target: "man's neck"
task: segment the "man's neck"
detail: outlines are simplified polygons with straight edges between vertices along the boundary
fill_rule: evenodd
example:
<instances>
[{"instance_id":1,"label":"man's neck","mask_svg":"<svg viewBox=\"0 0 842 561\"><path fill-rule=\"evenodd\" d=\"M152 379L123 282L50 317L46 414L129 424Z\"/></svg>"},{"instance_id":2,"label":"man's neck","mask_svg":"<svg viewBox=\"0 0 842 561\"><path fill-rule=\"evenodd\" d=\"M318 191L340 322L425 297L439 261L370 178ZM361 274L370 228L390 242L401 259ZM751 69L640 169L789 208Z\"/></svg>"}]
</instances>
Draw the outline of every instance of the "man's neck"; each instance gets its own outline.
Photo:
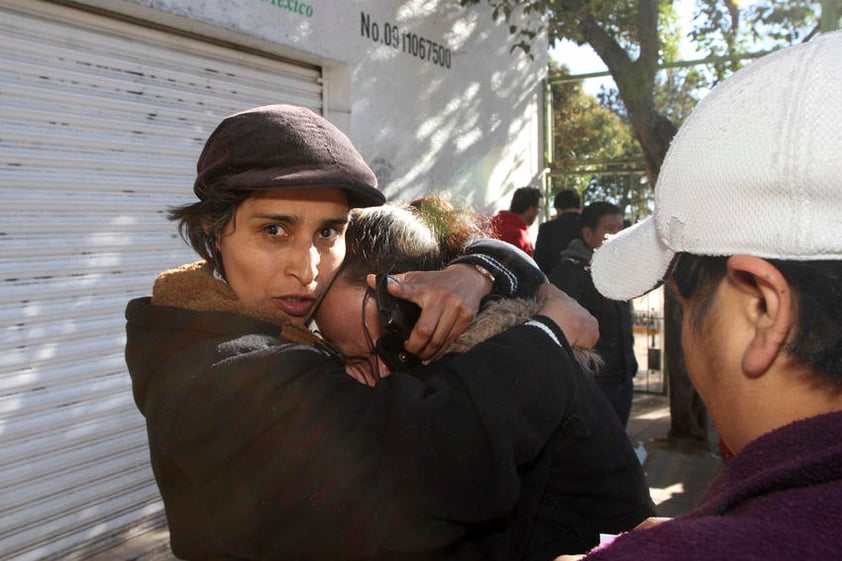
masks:
<instances>
[{"instance_id":1,"label":"man's neck","mask_svg":"<svg viewBox=\"0 0 842 561\"><path fill-rule=\"evenodd\" d=\"M797 421L830 413L842 412L842 395L837 395L823 387L815 379L816 374L801 368L781 372L778 378L762 389L746 394L746 403L751 405L741 410L744 414L733 423L739 427L734 436L734 452L738 451L748 443L770 432Z\"/></svg>"},{"instance_id":2,"label":"man's neck","mask_svg":"<svg viewBox=\"0 0 842 561\"><path fill-rule=\"evenodd\" d=\"M528 226L528 223L525 217L525 213L518 213L511 211L507 211L512 214L511 215L515 216L519 219L526 225Z\"/></svg>"}]
</instances>

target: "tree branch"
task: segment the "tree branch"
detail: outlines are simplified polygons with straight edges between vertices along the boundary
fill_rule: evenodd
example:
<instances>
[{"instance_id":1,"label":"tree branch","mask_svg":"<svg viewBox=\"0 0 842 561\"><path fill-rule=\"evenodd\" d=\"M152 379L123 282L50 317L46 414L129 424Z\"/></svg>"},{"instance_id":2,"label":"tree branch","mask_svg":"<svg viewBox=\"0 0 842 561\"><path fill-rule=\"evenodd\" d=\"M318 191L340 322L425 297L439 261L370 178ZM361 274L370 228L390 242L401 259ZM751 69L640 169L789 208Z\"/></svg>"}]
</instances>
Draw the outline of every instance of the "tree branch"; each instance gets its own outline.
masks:
<instances>
[{"instance_id":1,"label":"tree branch","mask_svg":"<svg viewBox=\"0 0 842 561\"><path fill-rule=\"evenodd\" d=\"M638 5L638 11L637 32L640 49L638 64L643 72L653 79L657 70L660 54L660 42L658 30L658 0L639 0Z\"/></svg>"},{"instance_id":2,"label":"tree branch","mask_svg":"<svg viewBox=\"0 0 842 561\"><path fill-rule=\"evenodd\" d=\"M626 51L620 45L598 22L588 8L584 7L581 14L580 29L585 40L605 63L611 73L615 78L627 73L632 63L631 59Z\"/></svg>"}]
</instances>

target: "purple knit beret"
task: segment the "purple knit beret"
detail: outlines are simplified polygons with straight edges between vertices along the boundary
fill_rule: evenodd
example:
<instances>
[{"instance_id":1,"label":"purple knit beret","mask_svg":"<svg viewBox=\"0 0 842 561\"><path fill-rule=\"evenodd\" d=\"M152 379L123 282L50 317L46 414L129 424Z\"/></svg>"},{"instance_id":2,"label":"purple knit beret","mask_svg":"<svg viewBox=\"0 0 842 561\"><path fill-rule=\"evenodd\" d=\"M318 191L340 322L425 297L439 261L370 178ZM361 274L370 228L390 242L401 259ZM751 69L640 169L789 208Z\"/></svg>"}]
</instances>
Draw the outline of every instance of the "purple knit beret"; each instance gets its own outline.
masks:
<instances>
[{"instance_id":1,"label":"purple knit beret","mask_svg":"<svg viewBox=\"0 0 842 561\"><path fill-rule=\"evenodd\" d=\"M346 135L326 119L306 108L289 105L269 105L248 110L228 116L217 127L208 139L198 161L194 193L203 201L211 189L250 190L274 188L334 187L344 189L348 194L349 204L352 208L382 205L386 197L377 189L376 177Z\"/></svg>"}]
</instances>

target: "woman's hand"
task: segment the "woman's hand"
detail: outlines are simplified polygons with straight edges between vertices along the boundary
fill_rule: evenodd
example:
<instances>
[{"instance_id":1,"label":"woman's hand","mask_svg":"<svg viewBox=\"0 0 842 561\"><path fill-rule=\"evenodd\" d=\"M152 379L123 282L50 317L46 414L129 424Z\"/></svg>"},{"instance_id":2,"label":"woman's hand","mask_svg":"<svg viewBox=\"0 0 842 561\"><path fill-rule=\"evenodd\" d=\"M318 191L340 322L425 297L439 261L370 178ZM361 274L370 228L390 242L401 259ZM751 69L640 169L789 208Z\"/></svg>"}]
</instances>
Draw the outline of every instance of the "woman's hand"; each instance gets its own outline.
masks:
<instances>
[{"instance_id":1,"label":"woman's hand","mask_svg":"<svg viewBox=\"0 0 842 561\"><path fill-rule=\"evenodd\" d=\"M397 282L388 283L389 293L396 297L414 302L422 309L421 315L405 345L406 350L427 362L436 358L463 332L477 314L482 299L492 291L492 282L469 264L454 264L441 271L418 271L392 275ZM595 345L599 337L598 322L591 314L574 300L552 284L546 283L539 287L538 295L543 303L540 313L552 319L560 327L571 346L587 349ZM368 275L368 285L375 287L375 275Z\"/></svg>"},{"instance_id":2,"label":"woman's hand","mask_svg":"<svg viewBox=\"0 0 842 561\"><path fill-rule=\"evenodd\" d=\"M426 361L436 358L463 332L477 314L481 301L492 289L492 282L469 264L453 264L440 271L418 271L392 275L397 282L388 283L389 293L396 297L414 302L423 309L420 316L404 346L407 351ZM368 285L374 287L374 275L368 275Z\"/></svg>"},{"instance_id":3,"label":"woman's hand","mask_svg":"<svg viewBox=\"0 0 842 561\"><path fill-rule=\"evenodd\" d=\"M543 305L539 313L548 317L554 321L563 332L570 346L586 349L592 348L599 339L599 329L598 322L588 311L572 298L551 283L545 283L539 287L538 296Z\"/></svg>"}]
</instances>

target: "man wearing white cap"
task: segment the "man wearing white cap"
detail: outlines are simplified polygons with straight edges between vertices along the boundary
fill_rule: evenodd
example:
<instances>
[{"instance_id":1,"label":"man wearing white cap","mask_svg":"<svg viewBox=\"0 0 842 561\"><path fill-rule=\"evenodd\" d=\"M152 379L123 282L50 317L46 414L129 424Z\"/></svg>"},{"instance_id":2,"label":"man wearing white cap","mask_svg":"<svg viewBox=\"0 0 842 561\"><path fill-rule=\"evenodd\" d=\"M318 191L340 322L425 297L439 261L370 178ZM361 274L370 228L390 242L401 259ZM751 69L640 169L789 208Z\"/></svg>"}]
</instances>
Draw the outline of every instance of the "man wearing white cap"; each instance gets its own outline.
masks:
<instances>
[{"instance_id":1,"label":"man wearing white cap","mask_svg":"<svg viewBox=\"0 0 842 561\"><path fill-rule=\"evenodd\" d=\"M626 300L645 293L664 281L683 307L682 345L690 378L706 404L722 440L735 454L691 513L623 535L585 557L589 560L699 560L738 559L820 561L842 558L842 376L842 32L834 32L766 56L728 78L699 104L673 141L657 184L654 216L608 240L595 254L591 268L596 287L608 298Z\"/></svg>"}]
</instances>

